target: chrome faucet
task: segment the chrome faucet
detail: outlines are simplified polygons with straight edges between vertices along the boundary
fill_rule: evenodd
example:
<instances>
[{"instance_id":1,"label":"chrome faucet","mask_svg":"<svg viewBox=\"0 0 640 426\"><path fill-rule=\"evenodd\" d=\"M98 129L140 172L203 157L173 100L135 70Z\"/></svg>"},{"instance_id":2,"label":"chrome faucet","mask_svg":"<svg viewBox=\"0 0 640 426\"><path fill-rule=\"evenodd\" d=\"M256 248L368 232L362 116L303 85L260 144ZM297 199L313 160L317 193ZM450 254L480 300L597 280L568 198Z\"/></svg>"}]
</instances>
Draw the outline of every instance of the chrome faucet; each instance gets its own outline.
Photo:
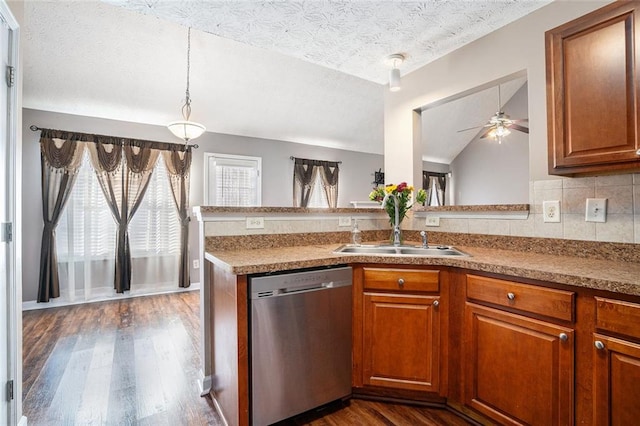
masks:
<instances>
[{"instance_id":1,"label":"chrome faucet","mask_svg":"<svg viewBox=\"0 0 640 426\"><path fill-rule=\"evenodd\" d=\"M428 248L428 237L426 231L424 231L424 230L420 232L420 234L422 238L422 248Z\"/></svg>"},{"instance_id":2,"label":"chrome faucet","mask_svg":"<svg viewBox=\"0 0 640 426\"><path fill-rule=\"evenodd\" d=\"M382 206L385 207L389 197L392 197L394 201L395 215L395 220L393 230L393 245L397 247L401 245L400 238L401 232L399 222L399 207L397 195L392 193L387 193L382 201Z\"/></svg>"}]
</instances>

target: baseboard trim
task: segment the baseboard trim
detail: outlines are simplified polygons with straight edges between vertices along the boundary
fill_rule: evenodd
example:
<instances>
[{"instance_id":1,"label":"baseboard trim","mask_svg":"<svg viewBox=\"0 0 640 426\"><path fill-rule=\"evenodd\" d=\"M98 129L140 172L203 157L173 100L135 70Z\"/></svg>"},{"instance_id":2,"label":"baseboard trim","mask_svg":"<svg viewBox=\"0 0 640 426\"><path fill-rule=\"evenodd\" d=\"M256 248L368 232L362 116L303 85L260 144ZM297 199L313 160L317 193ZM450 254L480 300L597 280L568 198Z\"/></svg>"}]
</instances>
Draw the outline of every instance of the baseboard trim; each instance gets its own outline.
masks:
<instances>
[{"instance_id":1,"label":"baseboard trim","mask_svg":"<svg viewBox=\"0 0 640 426\"><path fill-rule=\"evenodd\" d=\"M42 309L92 303L117 300L128 299L138 297L185 292L192 291L200 291L200 283L196 282L185 288L177 288L169 290L163 290L154 292L129 294L131 293L116 294L103 297L99 297L89 300L80 300L72 301L60 300L60 298L52 299L48 302L44 303L39 303L35 300L22 302L22 311Z\"/></svg>"}]
</instances>

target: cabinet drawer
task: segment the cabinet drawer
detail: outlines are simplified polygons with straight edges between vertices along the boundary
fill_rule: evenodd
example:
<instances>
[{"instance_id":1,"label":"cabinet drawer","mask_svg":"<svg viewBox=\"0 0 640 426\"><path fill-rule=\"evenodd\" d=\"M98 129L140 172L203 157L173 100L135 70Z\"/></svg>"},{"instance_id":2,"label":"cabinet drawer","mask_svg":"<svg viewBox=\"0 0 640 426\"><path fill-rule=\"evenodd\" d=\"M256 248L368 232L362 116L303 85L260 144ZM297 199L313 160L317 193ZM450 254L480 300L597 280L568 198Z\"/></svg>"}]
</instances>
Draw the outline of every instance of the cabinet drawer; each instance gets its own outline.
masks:
<instances>
[{"instance_id":1,"label":"cabinet drawer","mask_svg":"<svg viewBox=\"0 0 640 426\"><path fill-rule=\"evenodd\" d=\"M399 291L422 292L439 292L439 275L440 271L436 270L404 269L384 268L364 268L364 287L368 290L384 290Z\"/></svg>"},{"instance_id":2,"label":"cabinet drawer","mask_svg":"<svg viewBox=\"0 0 640 426\"><path fill-rule=\"evenodd\" d=\"M552 289L504 280L472 275L467 275L467 297L474 300L517 309L527 312L567 321L573 321L574 303L575 292Z\"/></svg>"},{"instance_id":3,"label":"cabinet drawer","mask_svg":"<svg viewBox=\"0 0 640 426\"><path fill-rule=\"evenodd\" d=\"M596 297L596 327L602 330L620 334L640 339L640 305L633 303L604 298Z\"/></svg>"}]
</instances>

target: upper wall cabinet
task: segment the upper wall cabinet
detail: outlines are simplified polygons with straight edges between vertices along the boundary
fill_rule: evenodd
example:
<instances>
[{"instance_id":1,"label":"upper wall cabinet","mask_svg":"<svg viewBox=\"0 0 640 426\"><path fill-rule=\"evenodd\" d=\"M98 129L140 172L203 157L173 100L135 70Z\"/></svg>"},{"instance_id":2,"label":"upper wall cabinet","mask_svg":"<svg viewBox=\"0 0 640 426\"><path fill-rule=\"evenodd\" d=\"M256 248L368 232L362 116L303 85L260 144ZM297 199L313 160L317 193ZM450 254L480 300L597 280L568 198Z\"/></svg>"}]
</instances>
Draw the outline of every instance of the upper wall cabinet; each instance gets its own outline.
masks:
<instances>
[{"instance_id":1,"label":"upper wall cabinet","mask_svg":"<svg viewBox=\"0 0 640 426\"><path fill-rule=\"evenodd\" d=\"M633 171L640 170L639 113L640 93L636 76L640 66L635 64L640 58L640 29L638 25L640 2L615 2L582 17L546 32L547 113L548 117L549 173L557 175L575 175Z\"/></svg>"}]
</instances>

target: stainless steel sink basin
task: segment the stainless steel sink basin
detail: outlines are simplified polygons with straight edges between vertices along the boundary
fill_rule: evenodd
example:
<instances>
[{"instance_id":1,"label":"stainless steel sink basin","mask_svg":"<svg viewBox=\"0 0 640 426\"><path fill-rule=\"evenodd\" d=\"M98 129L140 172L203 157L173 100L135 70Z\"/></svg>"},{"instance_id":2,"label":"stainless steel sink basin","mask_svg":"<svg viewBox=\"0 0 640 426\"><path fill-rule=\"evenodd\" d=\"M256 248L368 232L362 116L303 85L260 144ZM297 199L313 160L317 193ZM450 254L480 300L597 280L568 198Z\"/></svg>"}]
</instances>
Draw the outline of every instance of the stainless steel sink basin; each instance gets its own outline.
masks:
<instances>
[{"instance_id":1,"label":"stainless steel sink basin","mask_svg":"<svg viewBox=\"0 0 640 426\"><path fill-rule=\"evenodd\" d=\"M451 246L430 246L426 248L419 246L407 246L405 245L396 247L391 245L362 245L358 246L352 245L343 245L334 251L334 253L343 254L367 254L374 255L415 256L438 257L465 256L469 255Z\"/></svg>"}]
</instances>

